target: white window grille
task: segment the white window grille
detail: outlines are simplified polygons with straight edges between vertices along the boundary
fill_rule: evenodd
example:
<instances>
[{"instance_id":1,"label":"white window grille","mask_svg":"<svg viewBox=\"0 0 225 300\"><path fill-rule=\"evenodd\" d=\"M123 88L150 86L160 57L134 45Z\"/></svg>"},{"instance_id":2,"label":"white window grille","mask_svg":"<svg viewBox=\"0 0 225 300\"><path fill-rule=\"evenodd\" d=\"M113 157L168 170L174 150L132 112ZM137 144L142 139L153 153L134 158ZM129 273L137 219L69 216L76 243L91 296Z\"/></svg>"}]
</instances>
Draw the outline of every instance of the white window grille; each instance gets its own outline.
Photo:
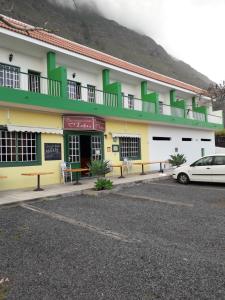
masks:
<instances>
[{"instance_id":1,"label":"white window grille","mask_svg":"<svg viewBox=\"0 0 225 300\"><path fill-rule=\"evenodd\" d=\"M78 135L70 135L69 138L69 161L72 162L80 162L80 139Z\"/></svg>"},{"instance_id":2,"label":"white window grille","mask_svg":"<svg viewBox=\"0 0 225 300\"><path fill-rule=\"evenodd\" d=\"M99 136L92 136L91 139L91 144L92 156L92 160L101 160L102 158L102 138Z\"/></svg>"},{"instance_id":3,"label":"white window grille","mask_svg":"<svg viewBox=\"0 0 225 300\"><path fill-rule=\"evenodd\" d=\"M140 138L122 137L119 138L120 146L120 155L122 160L127 158L128 159L134 160L136 159L140 159L140 155L141 151L140 146Z\"/></svg>"},{"instance_id":4,"label":"white window grille","mask_svg":"<svg viewBox=\"0 0 225 300\"><path fill-rule=\"evenodd\" d=\"M40 93L40 73L31 71L28 71L28 77L29 91L31 91L36 93Z\"/></svg>"},{"instance_id":5,"label":"white window grille","mask_svg":"<svg viewBox=\"0 0 225 300\"><path fill-rule=\"evenodd\" d=\"M80 82L76 82L74 81L68 80L68 84L67 85L68 89L68 93L69 99L81 99L81 84Z\"/></svg>"},{"instance_id":6,"label":"white window grille","mask_svg":"<svg viewBox=\"0 0 225 300\"><path fill-rule=\"evenodd\" d=\"M37 134L35 133L23 132L16 132L0 131L0 162L29 162L36 161L37 159Z\"/></svg>"},{"instance_id":7,"label":"white window grille","mask_svg":"<svg viewBox=\"0 0 225 300\"><path fill-rule=\"evenodd\" d=\"M20 68L18 67L2 64L0 64L0 86L8 87L13 88L19 88L20 86Z\"/></svg>"},{"instance_id":8,"label":"white window grille","mask_svg":"<svg viewBox=\"0 0 225 300\"><path fill-rule=\"evenodd\" d=\"M128 94L128 108L130 109L134 109L134 96L130 94Z\"/></svg>"},{"instance_id":9,"label":"white window grille","mask_svg":"<svg viewBox=\"0 0 225 300\"><path fill-rule=\"evenodd\" d=\"M96 93L95 86L89 85L87 85L87 98L88 102L90 102L94 103L96 98Z\"/></svg>"}]
</instances>

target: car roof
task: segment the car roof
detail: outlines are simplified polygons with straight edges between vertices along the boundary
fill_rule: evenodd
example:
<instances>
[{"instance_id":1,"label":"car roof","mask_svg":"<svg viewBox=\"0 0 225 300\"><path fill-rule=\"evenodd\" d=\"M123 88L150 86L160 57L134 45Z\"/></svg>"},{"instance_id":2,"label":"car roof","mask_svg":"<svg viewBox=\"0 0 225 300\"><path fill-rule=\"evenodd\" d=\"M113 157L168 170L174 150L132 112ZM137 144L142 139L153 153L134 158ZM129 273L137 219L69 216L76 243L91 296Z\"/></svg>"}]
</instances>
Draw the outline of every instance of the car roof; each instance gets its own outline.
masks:
<instances>
[{"instance_id":1,"label":"car roof","mask_svg":"<svg viewBox=\"0 0 225 300\"><path fill-rule=\"evenodd\" d=\"M213 154L204 156L201 158L207 157L209 157L214 156L212 157L217 156L225 156L225 153L216 153L218 154Z\"/></svg>"}]
</instances>

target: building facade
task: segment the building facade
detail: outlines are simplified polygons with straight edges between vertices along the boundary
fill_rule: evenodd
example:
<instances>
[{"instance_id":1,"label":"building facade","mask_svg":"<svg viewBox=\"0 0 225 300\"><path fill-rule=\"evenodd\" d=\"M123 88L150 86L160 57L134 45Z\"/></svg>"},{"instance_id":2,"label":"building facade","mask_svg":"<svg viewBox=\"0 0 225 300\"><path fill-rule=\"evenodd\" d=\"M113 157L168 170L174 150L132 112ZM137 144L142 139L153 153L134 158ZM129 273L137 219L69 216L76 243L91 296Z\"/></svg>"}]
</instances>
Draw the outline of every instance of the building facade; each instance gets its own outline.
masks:
<instances>
[{"instance_id":1,"label":"building facade","mask_svg":"<svg viewBox=\"0 0 225 300\"><path fill-rule=\"evenodd\" d=\"M143 161L166 160L170 154L183 153L189 161L196 159L203 155L215 152L214 131L223 128L222 111L213 111L210 99L204 96L199 97L201 89L140 67L41 30L36 30L31 26L4 16L5 22L0 22L0 174L9 177L0 183L0 190L34 186L34 178L24 178L21 173L36 171L50 171L55 174L44 178L44 184L60 183L60 163L64 161L70 162L73 167L85 167L94 159L106 159L115 164L124 160ZM133 167L134 172L139 170Z\"/></svg>"}]
</instances>

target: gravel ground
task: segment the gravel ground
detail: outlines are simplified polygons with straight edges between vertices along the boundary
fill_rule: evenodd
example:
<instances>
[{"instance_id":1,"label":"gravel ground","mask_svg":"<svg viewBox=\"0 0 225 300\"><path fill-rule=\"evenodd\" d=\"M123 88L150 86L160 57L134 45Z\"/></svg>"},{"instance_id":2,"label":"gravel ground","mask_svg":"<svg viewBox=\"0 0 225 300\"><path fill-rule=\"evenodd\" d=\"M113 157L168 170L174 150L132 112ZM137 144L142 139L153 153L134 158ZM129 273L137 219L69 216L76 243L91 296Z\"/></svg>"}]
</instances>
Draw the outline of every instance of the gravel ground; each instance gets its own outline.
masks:
<instances>
[{"instance_id":1,"label":"gravel ground","mask_svg":"<svg viewBox=\"0 0 225 300\"><path fill-rule=\"evenodd\" d=\"M225 299L225 185L192 184L185 186L177 184L170 180L145 184L138 184L100 197L80 196L28 203L24 206L4 207L0 208L0 300L5 294L6 299L57 299L169 299ZM1 283L1 279L8 279L9 283Z\"/></svg>"}]
</instances>

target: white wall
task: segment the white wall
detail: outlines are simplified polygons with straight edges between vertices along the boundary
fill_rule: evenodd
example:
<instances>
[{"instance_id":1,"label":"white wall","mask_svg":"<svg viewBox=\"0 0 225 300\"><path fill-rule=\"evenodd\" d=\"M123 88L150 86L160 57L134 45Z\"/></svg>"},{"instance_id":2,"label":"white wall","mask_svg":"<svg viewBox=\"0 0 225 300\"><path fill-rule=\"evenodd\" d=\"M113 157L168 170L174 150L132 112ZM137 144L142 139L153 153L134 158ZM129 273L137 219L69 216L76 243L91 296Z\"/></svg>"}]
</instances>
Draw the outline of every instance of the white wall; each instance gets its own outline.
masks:
<instances>
[{"instance_id":1,"label":"white wall","mask_svg":"<svg viewBox=\"0 0 225 300\"><path fill-rule=\"evenodd\" d=\"M215 154L215 147L214 132L196 129L184 128L165 126L150 125L148 134L149 138L149 155L150 161L159 160L167 160L171 154L175 154L175 148L179 148L177 153L184 154L188 162L192 162L196 160L201 157L201 148L205 148L205 155L211 154ZM167 137L171 137L171 141L156 141L152 139L154 136ZM182 138L192 138L192 141L182 141ZM201 141L201 138L206 139L211 139L211 141ZM153 169L159 168L153 165Z\"/></svg>"},{"instance_id":2,"label":"white wall","mask_svg":"<svg viewBox=\"0 0 225 300\"><path fill-rule=\"evenodd\" d=\"M220 153L225 154L225 148L221 147L216 147L216 153L218 154L222 154Z\"/></svg>"},{"instance_id":3,"label":"white wall","mask_svg":"<svg viewBox=\"0 0 225 300\"><path fill-rule=\"evenodd\" d=\"M101 73L97 73L89 72L76 68L67 67L67 78L70 80L74 80L78 82L81 82L81 85L85 87L88 85L92 85L96 87L96 89L102 90L102 75ZM74 79L72 76L73 73L76 73L76 77Z\"/></svg>"},{"instance_id":4,"label":"white wall","mask_svg":"<svg viewBox=\"0 0 225 300\"><path fill-rule=\"evenodd\" d=\"M30 70L36 71L41 73L41 76L46 76L47 70L47 65L46 58L44 55L43 58L38 58L34 56L25 54L22 53L14 50L4 48L0 48L0 63L2 63L18 67L20 67L20 71L26 73ZM13 59L10 63L9 58L9 54L12 53L13 55Z\"/></svg>"}]
</instances>

